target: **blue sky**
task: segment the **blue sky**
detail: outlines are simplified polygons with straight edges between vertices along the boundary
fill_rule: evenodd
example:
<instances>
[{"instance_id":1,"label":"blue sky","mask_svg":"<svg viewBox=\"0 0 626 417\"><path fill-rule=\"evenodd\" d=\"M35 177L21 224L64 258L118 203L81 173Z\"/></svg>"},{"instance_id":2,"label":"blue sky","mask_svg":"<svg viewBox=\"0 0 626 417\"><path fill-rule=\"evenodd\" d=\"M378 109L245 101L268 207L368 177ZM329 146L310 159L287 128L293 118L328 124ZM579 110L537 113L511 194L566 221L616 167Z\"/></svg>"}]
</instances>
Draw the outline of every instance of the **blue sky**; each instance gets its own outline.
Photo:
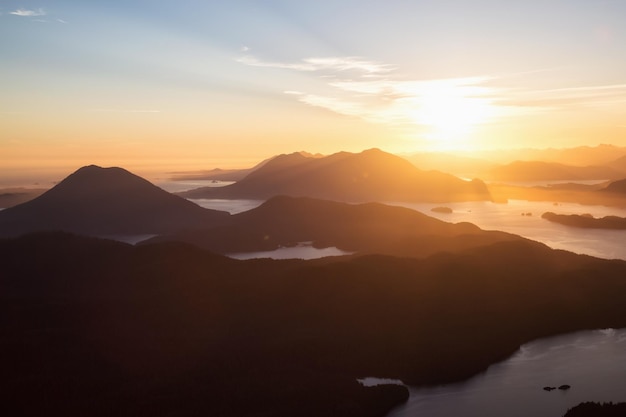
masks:
<instances>
[{"instance_id":1,"label":"blue sky","mask_svg":"<svg viewBox=\"0 0 626 417\"><path fill-rule=\"evenodd\" d=\"M626 1L555 0L507 2L486 0L362 1L100 1L10 0L0 2L0 119L0 157L15 167L36 164L71 164L75 161L153 163L184 161L196 164L215 164L219 161L258 160L274 154L299 150L327 153L343 150L354 151L375 147L401 153L426 149L468 149L488 147L536 147L610 143L626 146Z\"/></svg>"}]
</instances>

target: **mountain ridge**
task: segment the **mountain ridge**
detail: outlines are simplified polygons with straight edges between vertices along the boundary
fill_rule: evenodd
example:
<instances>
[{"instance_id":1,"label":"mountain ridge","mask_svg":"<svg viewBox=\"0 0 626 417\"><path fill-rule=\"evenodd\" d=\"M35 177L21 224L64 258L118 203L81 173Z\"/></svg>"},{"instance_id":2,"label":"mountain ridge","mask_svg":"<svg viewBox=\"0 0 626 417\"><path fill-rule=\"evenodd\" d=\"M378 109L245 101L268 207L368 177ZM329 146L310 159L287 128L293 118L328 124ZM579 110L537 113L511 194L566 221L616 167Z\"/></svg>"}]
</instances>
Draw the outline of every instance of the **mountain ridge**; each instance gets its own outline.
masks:
<instances>
[{"instance_id":1,"label":"mountain ridge","mask_svg":"<svg viewBox=\"0 0 626 417\"><path fill-rule=\"evenodd\" d=\"M317 248L336 247L348 252L394 254L399 256L422 257L441 251L457 251L473 247L486 245L496 242L524 239L518 236L498 231L485 231L470 223L455 224L442 221L412 209L378 203L364 203L354 204L304 197L276 196L256 208L231 216L230 222L212 229L182 232L148 239L145 243L172 241L187 242L215 252L225 254L243 252L268 251L287 246L293 246L301 242L310 242Z\"/></svg>"},{"instance_id":2,"label":"mountain ridge","mask_svg":"<svg viewBox=\"0 0 626 417\"><path fill-rule=\"evenodd\" d=\"M417 201L440 202L472 200L491 200L487 186L481 180L465 181L452 175L434 171L422 171L403 158L375 149L370 149L359 153L340 152L324 157L308 157L300 153L280 155L234 184L222 187L204 187L177 194L186 198L241 198L264 199L279 195L301 196L348 202L389 201Z\"/></svg>"}]
</instances>

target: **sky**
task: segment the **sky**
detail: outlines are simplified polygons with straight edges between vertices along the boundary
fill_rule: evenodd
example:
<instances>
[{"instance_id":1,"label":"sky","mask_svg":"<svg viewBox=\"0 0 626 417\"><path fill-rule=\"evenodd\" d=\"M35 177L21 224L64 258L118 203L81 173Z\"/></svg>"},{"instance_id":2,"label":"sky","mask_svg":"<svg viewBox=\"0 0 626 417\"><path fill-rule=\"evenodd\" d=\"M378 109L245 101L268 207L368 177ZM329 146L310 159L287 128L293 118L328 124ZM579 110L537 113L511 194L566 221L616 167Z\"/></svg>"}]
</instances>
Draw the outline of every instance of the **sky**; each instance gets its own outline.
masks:
<instances>
[{"instance_id":1,"label":"sky","mask_svg":"<svg viewBox=\"0 0 626 417\"><path fill-rule=\"evenodd\" d=\"M92 163L136 167L246 167L273 155L298 151L328 154L343 150L354 152L375 147L391 152L408 153L429 150L461 150L539 147L568 147L608 143L626 147L626 0L548 0L506 1L484 0L321 0L137 1L0 0L0 175L16 175L54 168L65 169Z\"/></svg>"}]
</instances>

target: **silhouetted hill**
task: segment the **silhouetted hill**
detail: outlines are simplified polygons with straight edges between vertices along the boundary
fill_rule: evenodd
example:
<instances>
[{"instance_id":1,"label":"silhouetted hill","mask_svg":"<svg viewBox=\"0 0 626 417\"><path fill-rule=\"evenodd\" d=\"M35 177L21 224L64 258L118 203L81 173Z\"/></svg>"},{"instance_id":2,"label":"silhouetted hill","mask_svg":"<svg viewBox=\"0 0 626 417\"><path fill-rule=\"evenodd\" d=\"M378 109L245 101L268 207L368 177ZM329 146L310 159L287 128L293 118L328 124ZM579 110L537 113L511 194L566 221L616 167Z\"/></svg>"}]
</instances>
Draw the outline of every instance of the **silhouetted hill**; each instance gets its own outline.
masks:
<instances>
[{"instance_id":1,"label":"silhouetted hill","mask_svg":"<svg viewBox=\"0 0 626 417\"><path fill-rule=\"evenodd\" d=\"M609 166L623 173L624 174L626 174L626 155L623 156L614 160L607 164Z\"/></svg>"},{"instance_id":2,"label":"silhouetted hill","mask_svg":"<svg viewBox=\"0 0 626 417\"><path fill-rule=\"evenodd\" d=\"M18 415L177 416L382 416L395 404L407 398L405 387L363 388L354 379L367 376L398 378L413 384L436 384L468 378L516 351L520 345L535 338L583 329L626 326L626 262L603 260L550 249L538 243L520 240L422 259L369 256L333 261L235 261L183 244L166 244L135 246L56 233L31 235L15 239L0 239L0 357L3 406Z\"/></svg>"},{"instance_id":3,"label":"silhouetted hill","mask_svg":"<svg viewBox=\"0 0 626 417\"><path fill-rule=\"evenodd\" d=\"M573 166L554 162L532 161L516 161L509 164L493 168L484 175L486 179L501 181L542 181L565 180L601 180L614 179L623 177L624 173L608 166Z\"/></svg>"},{"instance_id":4,"label":"silhouetted hill","mask_svg":"<svg viewBox=\"0 0 626 417\"><path fill-rule=\"evenodd\" d=\"M451 175L435 171L421 171L403 158L374 149L357 154L342 152L325 157L311 157L301 153L277 156L235 184L223 187L205 187L178 194L187 198L240 198L265 199L278 195L303 196L333 200L353 202L380 201L429 201L436 202L474 200L490 200L486 185L479 180L465 181Z\"/></svg>"},{"instance_id":5,"label":"silhouetted hill","mask_svg":"<svg viewBox=\"0 0 626 417\"><path fill-rule=\"evenodd\" d=\"M478 157L503 164L506 164L517 160L554 162L567 165L580 166L604 166L614 160L618 157L626 155L626 147L620 147L606 144L602 144L597 146L584 146L569 148L546 148L540 149L534 148L485 150L479 151L474 151L472 154Z\"/></svg>"},{"instance_id":6,"label":"silhouetted hill","mask_svg":"<svg viewBox=\"0 0 626 417\"><path fill-rule=\"evenodd\" d=\"M626 218L615 216L607 216L600 218L595 218L590 215L570 215L556 214L552 212L546 212L541 217L552 222L559 223L568 226L582 228L609 229L620 230L626 229Z\"/></svg>"},{"instance_id":7,"label":"silhouetted hill","mask_svg":"<svg viewBox=\"0 0 626 417\"><path fill-rule=\"evenodd\" d=\"M337 247L346 251L422 257L441 251L456 251L472 247L486 245L501 241L521 239L517 236L495 231L487 232L469 223L452 224L433 218L411 209L375 203L352 204L301 197L280 196L272 198L260 206L249 211L233 215L229 224L208 230L192 231L157 237L147 242L164 241L184 241L220 253L229 253L272 250L284 246L293 246L300 242L311 242L316 248Z\"/></svg>"},{"instance_id":8,"label":"silhouetted hill","mask_svg":"<svg viewBox=\"0 0 626 417\"><path fill-rule=\"evenodd\" d=\"M611 193L620 194L625 194L626 196L626 179L622 179L620 180L614 181L609 184L606 188L601 191L603 191Z\"/></svg>"},{"instance_id":9,"label":"silhouetted hill","mask_svg":"<svg viewBox=\"0 0 626 417\"><path fill-rule=\"evenodd\" d=\"M448 173L465 178L482 178L483 174L492 168L499 165L491 161L484 159L468 156L464 154L454 154L442 152L425 152L405 156L405 158L416 166L423 170L435 170Z\"/></svg>"},{"instance_id":10,"label":"silhouetted hill","mask_svg":"<svg viewBox=\"0 0 626 417\"><path fill-rule=\"evenodd\" d=\"M187 228L208 227L228 218L228 213L204 209L186 200L166 192L147 181L121 168L101 168L93 165L79 169L54 187L38 197L20 205L0 211L0 236L12 236L34 231L59 230L91 235L134 234L151 234L171 232Z\"/></svg>"},{"instance_id":11,"label":"silhouetted hill","mask_svg":"<svg viewBox=\"0 0 626 417\"><path fill-rule=\"evenodd\" d=\"M626 416L626 403L606 403L584 402L568 410L566 414L562 417L622 417Z\"/></svg>"}]
</instances>

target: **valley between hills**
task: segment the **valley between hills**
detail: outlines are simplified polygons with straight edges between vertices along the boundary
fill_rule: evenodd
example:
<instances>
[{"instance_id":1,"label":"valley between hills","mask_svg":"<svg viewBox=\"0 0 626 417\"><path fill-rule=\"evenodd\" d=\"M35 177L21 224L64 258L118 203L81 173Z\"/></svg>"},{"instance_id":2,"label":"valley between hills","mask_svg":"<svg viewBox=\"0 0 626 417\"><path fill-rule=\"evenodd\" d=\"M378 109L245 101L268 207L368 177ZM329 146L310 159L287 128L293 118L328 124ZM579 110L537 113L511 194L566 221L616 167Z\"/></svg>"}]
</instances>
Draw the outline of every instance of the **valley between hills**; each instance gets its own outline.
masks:
<instances>
[{"instance_id":1,"label":"valley between hills","mask_svg":"<svg viewBox=\"0 0 626 417\"><path fill-rule=\"evenodd\" d=\"M363 386L356 379L372 376L399 379L410 385L427 386L465 380L513 354L523 344L537 338L585 329L626 327L626 262L573 254L503 231L484 230L472 224L444 222L414 210L383 204L389 200L444 204L459 201L496 201L521 195L558 202L560 198L618 206L626 205L623 177L615 162L611 181L591 186L523 187L460 178L440 171L422 170L407 160L375 149L356 154L344 152L326 157L295 154L278 156L246 172L219 172L221 181L241 175L233 185L196 189L174 195L121 168L82 167L52 188L0 211L0 268L3 375L2 388L7 406L20 407L22 415L65 414L69 415L382 416L409 397L406 387L397 385ZM309 260L231 259L232 253L270 250L309 241L315 248L335 247L352 254ZM237 214L203 208L185 198L264 199L259 207ZM145 234L154 236L134 246L104 237ZM195 174L211 180L213 174Z\"/></svg>"}]
</instances>

